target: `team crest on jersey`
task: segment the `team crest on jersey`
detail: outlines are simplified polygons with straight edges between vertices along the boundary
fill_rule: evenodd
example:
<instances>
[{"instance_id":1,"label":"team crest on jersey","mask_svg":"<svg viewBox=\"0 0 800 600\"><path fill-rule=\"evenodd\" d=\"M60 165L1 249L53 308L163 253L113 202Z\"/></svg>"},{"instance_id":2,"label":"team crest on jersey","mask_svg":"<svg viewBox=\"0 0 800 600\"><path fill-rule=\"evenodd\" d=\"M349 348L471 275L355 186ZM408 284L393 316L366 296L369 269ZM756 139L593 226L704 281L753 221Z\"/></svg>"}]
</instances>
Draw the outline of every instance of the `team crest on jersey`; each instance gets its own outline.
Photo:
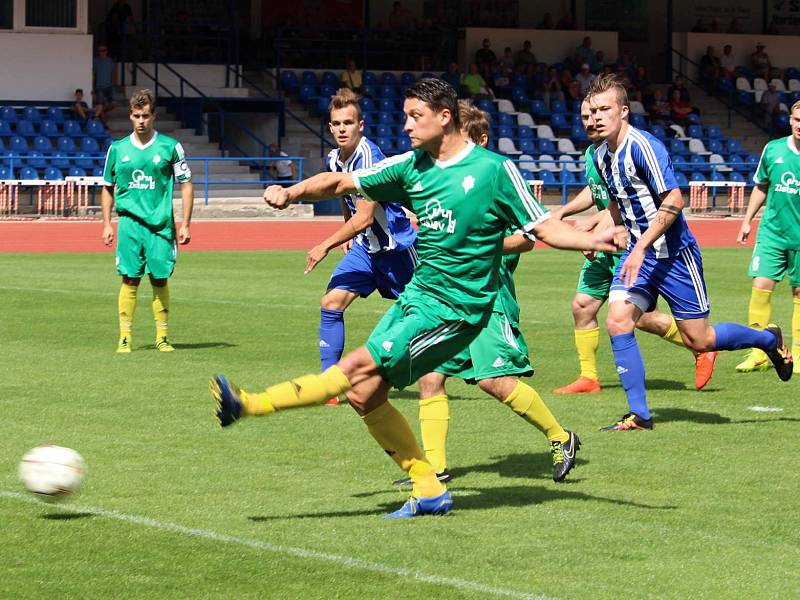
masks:
<instances>
[{"instance_id":1,"label":"team crest on jersey","mask_svg":"<svg viewBox=\"0 0 800 600\"><path fill-rule=\"evenodd\" d=\"M456 219L453 218L452 210L448 209L446 210L442 208L441 203L438 199L433 198L426 203L426 207L425 214L420 221L420 225L434 230L441 231L446 230L447 233L454 233L456 225Z\"/></svg>"},{"instance_id":2,"label":"team crest on jersey","mask_svg":"<svg viewBox=\"0 0 800 600\"><path fill-rule=\"evenodd\" d=\"M775 183L775 191L777 192L795 195L800 194L800 180L796 179L792 172L783 172L780 183Z\"/></svg>"},{"instance_id":3,"label":"team crest on jersey","mask_svg":"<svg viewBox=\"0 0 800 600\"><path fill-rule=\"evenodd\" d=\"M161 159L161 158L159 155L155 155L152 160L153 160L153 163L157 165L160 163Z\"/></svg>"},{"instance_id":4,"label":"team crest on jersey","mask_svg":"<svg viewBox=\"0 0 800 600\"><path fill-rule=\"evenodd\" d=\"M147 175L141 170L133 170L132 179L128 186L128 189L151 190L155 190L155 183L153 177Z\"/></svg>"},{"instance_id":5,"label":"team crest on jersey","mask_svg":"<svg viewBox=\"0 0 800 600\"><path fill-rule=\"evenodd\" d=\"M474 188L475 182L474 176L468 175L464 177L462 183L462 187L466 195L469 191Z\"/></svg>"}]
</instances>

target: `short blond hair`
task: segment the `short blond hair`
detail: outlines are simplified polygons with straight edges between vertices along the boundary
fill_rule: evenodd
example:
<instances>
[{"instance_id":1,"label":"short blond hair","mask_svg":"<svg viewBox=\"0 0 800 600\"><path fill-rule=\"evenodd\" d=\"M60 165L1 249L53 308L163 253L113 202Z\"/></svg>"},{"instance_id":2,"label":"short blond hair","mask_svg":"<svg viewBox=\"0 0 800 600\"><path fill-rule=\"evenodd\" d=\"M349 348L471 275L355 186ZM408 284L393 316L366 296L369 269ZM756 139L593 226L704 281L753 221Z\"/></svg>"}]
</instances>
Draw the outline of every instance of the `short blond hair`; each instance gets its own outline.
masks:
<instances>
[{"instance_id":1,"label":"short blond hair","mask_svg":"<svg viewBox=\"0 0 800 600\"><path fill-rule=\"evenodd\" d=\"M589 99L593 96L614 90L618 99L622 106L630 106L627 91L621 79L616 74L605 74L597 77L593 80L588 89L585 97Z\"/></svg>"},{"instance_id":2,"label":"short blond hair","mask_svg":"<svg viewBox=\"0 0 800 600\"><path fill-rule=\"evenodd\" d=\"M800 100L799 100L792 104L792 105L789 112L790 116L792 112L797 109L800 109Z\"/></svg>"},{"instance_id":3,"label":"short blond hair","mask_svg":"<svg viewBox=\"0 0 800 600\"><path fill-rule=\"evenodd\" d=\"M146 105L149 105L151 112L155 112L155 101L153 93L150 89L139 89L131 95L129 106L131 111L142 108Z\"/></svg>"},{"instance_id":4,"label":"short blond hair","mask_svg":"<svg viewBox=\"0 0 800 600\"><path fill-rule=\"evenodd\" d=\"M488 113L476 107L467 100L458 100L459 117L460 125L462 131L466 132L471 141L477 144L480 143L481 135L486 135L488 140L490 126Z\"/></svg>"},{"instance_id":5,"label":"short blond hair","mask_svg":"<svg viewBox=\"0 0 800 600\"><path fill-rule=\"evenodd\" d=\"M356 107L357 118L359 121L362 119L361 108L358 102L359 97L349 88L340 88L331 98L328 108L329 115L334 110L338 110L350 106Z\"/></svg>"}]
</instances>

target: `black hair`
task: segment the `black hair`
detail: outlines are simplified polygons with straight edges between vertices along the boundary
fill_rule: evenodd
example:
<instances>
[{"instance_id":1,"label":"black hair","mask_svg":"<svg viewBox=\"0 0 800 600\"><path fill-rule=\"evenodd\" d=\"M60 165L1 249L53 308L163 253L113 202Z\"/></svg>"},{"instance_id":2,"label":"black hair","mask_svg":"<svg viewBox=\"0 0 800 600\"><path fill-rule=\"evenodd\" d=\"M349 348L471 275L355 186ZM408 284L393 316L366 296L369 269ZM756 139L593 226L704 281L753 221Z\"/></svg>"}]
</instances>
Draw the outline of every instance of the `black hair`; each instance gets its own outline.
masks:
<instances>
[{"instance_id":1,"label":"black hair","mask_svg":"<svg viewBox=\"0 0 800 600\"><path fill-rule=\"evenodd\" d=\"M456 129L460 128L458 97L456 90L448 83L441 79L427 78L419 80L405 91L405 98L416 98L425 103L435 112L440 112L446 108L450 113L452 121Z\"/></svg>"}]
</instances>

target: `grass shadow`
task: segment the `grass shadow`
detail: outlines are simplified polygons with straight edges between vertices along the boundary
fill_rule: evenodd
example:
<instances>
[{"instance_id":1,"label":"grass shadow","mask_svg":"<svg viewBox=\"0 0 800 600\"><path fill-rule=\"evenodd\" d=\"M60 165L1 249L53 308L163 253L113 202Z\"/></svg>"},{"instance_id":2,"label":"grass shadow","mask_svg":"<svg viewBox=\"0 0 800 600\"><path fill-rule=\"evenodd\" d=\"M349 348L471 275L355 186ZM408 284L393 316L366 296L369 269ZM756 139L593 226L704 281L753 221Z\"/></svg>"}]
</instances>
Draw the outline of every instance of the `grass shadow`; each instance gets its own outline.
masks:
<instances>
[{"instance_id":1,"label":"grass shadow","mask_svg":"<svg viewBox=\"0 0 800 600\"><path fill-rule=\"evenodd\" d=\"M92 513L86 512L59 512L57 513L48 513L41 516L42 519L57 521L67 521L74 520L96 516Z\"/></svg>"},{"instance_id":2,"label":"grass shadow","mask_svg":"<svg viewBox=\"0 0 800 600\"><path fill-rule=\"evenodd\" d=\"M238 345L225 342L199 342L197 343L172 343L173 347L177 350L219 349L236 347ZM150 350L155 349L156 345L152 344L142 346L138 346L137 349L141 349Z\"/></svg>"},{"instance_id":3,"label":"grass shadow","mask_svg":"<svg viewBox=\"0 0 800 600\"><path fill-rule=\"evenodd\" d=\"M674 380L656 379L646 379L646 388L649 390L672 391L685 391L689 389L684 382ZM619 389L622 387L618 380L614 382L609 384L603 383L603 389Z\"/></svg>"},{"instance_id":4,"label":"grass shadow","mask_svg":"<svg viewBox=\"0 0 800 600\"><path fill-rule=\"evenodd\" d=\"M706 424L728 424L732 422L730 418L716 413L697 411L680 408L660 408L652 410L656 423L661 422L685 421Z\"/></svg>"}]
</instances>

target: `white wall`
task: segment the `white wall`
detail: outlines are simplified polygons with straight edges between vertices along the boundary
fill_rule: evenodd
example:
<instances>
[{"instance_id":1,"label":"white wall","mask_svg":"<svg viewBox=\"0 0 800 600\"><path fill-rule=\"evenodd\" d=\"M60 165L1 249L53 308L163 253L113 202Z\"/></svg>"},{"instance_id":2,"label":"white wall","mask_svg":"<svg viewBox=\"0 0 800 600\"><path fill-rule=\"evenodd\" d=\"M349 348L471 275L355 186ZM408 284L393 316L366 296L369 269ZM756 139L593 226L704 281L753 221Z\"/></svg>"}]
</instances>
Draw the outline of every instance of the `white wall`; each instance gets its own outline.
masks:
<instances>
[{"instance_id":1,"label":"white wall","mask_svg":"<svg viewBox=\"0 0 800 600\"><path fill-rule=\"evenodd\" d=\"M673 0L673 31L691 31L698 19L702 18L708 28L715 19L721 32L727 32L733 18L737 19L742 32L756 34L762 30L763 20L763 6L761 1L745 0Z\"/></svg>"},{"instance_id":2,"label":"white wall","mask_svg":"<svg viewBox=\"0 0 800 600\"><path fill-rule=\"evenodd\" d=\"M40 34L5 32L0 34L0 54L3 58L0 62L0 100L41 100L52 101L73 99L75 88L84 88L86 98L90 98L92 86L92 36L79 34Z\"/></svg>"},{"instance_id":3,"label":"white wall","mask_svg":"<svg viewBox=\"0 0 800 600\"><path fill-rule=\"evenodd\" d=\"M225 88L226 65L188 64L170 64L170 66L193 85L208 95L216 95L208 88ZM161 65L158 70L158 82L178 96L180 93L180 81L176 75ZM162 87L156 90L152 79L144 75L141 71L137 71L137 88L150 87L158 95L166 94ZM156 72L153 63L138 63L139 66L147 72L155 76ZM126 85L132 85L131 73L132 69L130 63L126 63ZM190 97L198 97L197 93L191 89L188 85L184 84L184 95ZM235 75L231 71L230 76L231 87L235 84ZM230 95L242 95L233 93Z\"/></svg>"},{"instance_id":4,"label":"white wall","mask_svg":"<svg viewBox=\"0 0 800 600\"><path fill-rule=\"evenodd\" d=\"M592 47L595 51L604 50L606 63L617 60L618 48L618 34L614 32L586 31L565 31L522 29L516 30L492 28L466 28L463 48L459 43L459 62L463 71L474 59L475 53L480 47L484 38L490 38L492 49L498 57L502 56L504 46L510 46L513 52L518 52L525 40L531 40L532 50L538 61L551 64L563 61L566 57L571 56L587 34L592 38Z\"/></svg>"}]
</instances>

